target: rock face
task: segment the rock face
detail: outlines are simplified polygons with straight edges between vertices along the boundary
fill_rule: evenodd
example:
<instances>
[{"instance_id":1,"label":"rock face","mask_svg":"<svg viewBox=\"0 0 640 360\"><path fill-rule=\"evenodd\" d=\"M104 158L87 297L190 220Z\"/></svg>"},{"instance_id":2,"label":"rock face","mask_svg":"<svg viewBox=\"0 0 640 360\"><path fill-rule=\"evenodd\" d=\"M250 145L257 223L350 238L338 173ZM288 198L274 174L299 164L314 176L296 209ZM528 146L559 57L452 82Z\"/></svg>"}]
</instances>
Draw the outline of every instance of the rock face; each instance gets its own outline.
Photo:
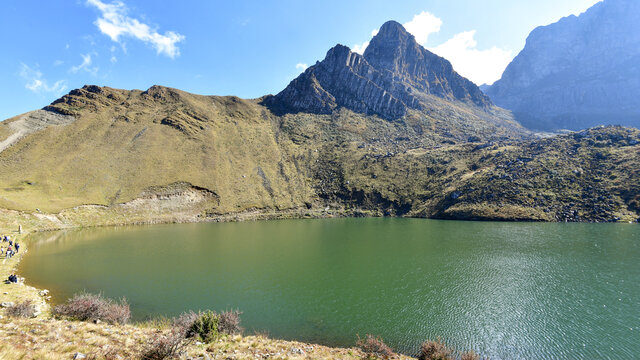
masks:
<instances>
[{"instance_id":1,"label":"rock face","mask_svg":"<svg viewBox=\"0 0 640 360\"><path fill-rule=\"evenodd\" d=\"M482 108L490 107L492 103L475 84L456 73L450 62L426 50L416 42L414 37L406 31L402 25L393 20L384 24L363 55L352 52L347 46L338 45L331 49L324 60L309 68L278 95L265 99L265 104L281 113L294 112L303 112L319 114L328 114L337 108L343 107L359 113L370 115L377 115L388 120L398 119L406 114L409 109L424 110L429 96L435 96L452 101L459 101Z\"/></svg>"},{"instance_id":2,"label":"rock face","mask_svg":"<svg viewBox=\"0 0 640 360\"><path fill-rule=\"evenodd\" d=\"M512 110L522 124L531 128L549 130L566 128L575 130L602 124L616 124L640 126L640 23L640 2L633 0L606 0L595 5L582 15L566 17L556 23L535 29L528 38L524 49L507 68L501 79L488 89L487 93L497 105Z\"/></svg>"}]
</instances>

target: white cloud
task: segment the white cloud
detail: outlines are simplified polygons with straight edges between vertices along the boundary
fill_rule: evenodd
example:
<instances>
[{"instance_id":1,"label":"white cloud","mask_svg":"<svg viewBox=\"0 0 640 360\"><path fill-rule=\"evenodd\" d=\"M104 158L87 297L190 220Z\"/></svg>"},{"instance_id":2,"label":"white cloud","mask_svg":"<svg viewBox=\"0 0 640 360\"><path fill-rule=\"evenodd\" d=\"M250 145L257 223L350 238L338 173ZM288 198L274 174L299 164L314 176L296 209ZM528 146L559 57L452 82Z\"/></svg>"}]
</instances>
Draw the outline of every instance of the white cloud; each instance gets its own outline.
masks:
<instances>
[{"instance_id":1,"label":"white cloud","mask_svg":"<svg viewBox=\"0 0 640 360\"><path fill-rule=\"evenodd\" d=\"M414 16L412 20L404 24L403 25L407 31L411 33L415 37L417 42L424 45L428 40L429 35L439 32L443 21L430 13L425 11ZM352 51L361 54L363 54L370 42L366 40L366 42L352 46ZM379 30L376 29L371 32L372 37L376 36Z\"/></svg>"},{"instance_id":2,"label":"white cloud","mask_svg":"<svg viewBox=\"0 0 640 360\"><path fill-rule=\"evenodd\" d=\"M368 41L365 42L361 44L357 44L352 47L352 51L354 52L362 55L368 46L370 42ZM371 33L371 37L375 37L378 33L379 31L378 29L374 29Z\"/></svg>"},{"instance_id":3,"label":"white cloud","mask_svg":"<svg viewBox=\"0 0 640 360\"><path fill-rule=\"evenodd\" d=\"M300 63L296 64L296 69L301 71L305 71L308 67L308 64L304 63Z\"/></svg>"},{"instance_id":4,"label":"white cloud","mask_svg":"<svg viewBox=\"0 0 640 360\"><path fill-rule=\"evenodd\" d=\"M98 67L91 67L92 63L92 55L93 54L89 53L85 55L81 54L81 56L83 60L81 64L76 66L71 67L70 71L73 73L76 73L80 71L80 70L85 71L94 75L96 75L99 69Z\"/></svg>"},{"instance_id":5,"label":"white cloud","mask_svg":"<svg viewBox=\"0 0 640 360\"><path fill-rule=\"evenodd\" d=\"M443 23L441 19L432 14L428 12L422 12L419 14L415 15L413 19L403 25L407 31L411 33L416 39L417 43L424 45L427 43L429 35L439 32L441 27Z\"/></svg>"},{"instance_id":6,"label":"white cloud","mask_svg":"<svg viewBox=\"0 0 640 360\"><path fill-rule=\"evenodd\" d=\"M513 58L512 51L495 47L487 49L478 49L475 37L477 31L473 30L459 33L440 45L427 49L450 61L457 72L477 84L491 84L500 78L504 70ZM403 25L407 31L414 35L418 43L426 47L430 35L438 33L443 25L443 21L429 12L422 12L414 16L412 20ZM368 41L353 46L353 52L363 54L369 44ZM374 29L372 36L376 35L378 31Z\"/></svg>"},{"instance_id":7,"label":"white cloud","mask_svg":"<svg viewBox=\"0 0 640 360\"><path fill-rule=\"evenodd\" d=\"M137 19L127 16L127 8L123 2L117 1L108 4L98 0L87 0L87 3L97 8L101 13L101 17L96 20L95 23L102 33L110 37L112 41L120 43L122 37L132 37L152 45L156 50L158 54L163 54L173 59L181 54L177 45L186 38L182 35L172 31L168 31L163 34L159 33L148 25L141 22Z\"/></svg>"},{"instance_id":8,"label":"white cloud","mask_svg":"<svg viewBox=\"0 0 640 360\"><path fill-rule=\"evenodd\" d=\"M114 55L112 55L110 59L111 64L112 63L116 63L117 61L117 57Z\"/></svg>"},{"instance_id":9,"label":"white cloud","mask_svg":"<svg viewBox=\"0 0 640 360\"><path fill-rule=\"evenodd\" d=\"M479 50L475 38L476 30L459 33L444 43L433 48L429 48L430 51L449 60L457 72L479 85L484 84L491 84L500 78L504 70L512 60L513 56L511 51L495 47L484 50Z\"/></svg>"},{"instance_id":10,"label":"white cloud","mask_svg":"<svg viewBox=\"0 0 640 360\"><path fill-rule=\"evenodd\" d=\"M26 82L24 87L30 90L35 93L41 93L45 92L52 93L58 96L62 94L66 91L67 87L65 80L61 80L57 81L52 85L48 84L47 80L43 79L43 75L38 69L33 69L22 62L21 66L20 75Z\"/></svg>"}]
</instances>

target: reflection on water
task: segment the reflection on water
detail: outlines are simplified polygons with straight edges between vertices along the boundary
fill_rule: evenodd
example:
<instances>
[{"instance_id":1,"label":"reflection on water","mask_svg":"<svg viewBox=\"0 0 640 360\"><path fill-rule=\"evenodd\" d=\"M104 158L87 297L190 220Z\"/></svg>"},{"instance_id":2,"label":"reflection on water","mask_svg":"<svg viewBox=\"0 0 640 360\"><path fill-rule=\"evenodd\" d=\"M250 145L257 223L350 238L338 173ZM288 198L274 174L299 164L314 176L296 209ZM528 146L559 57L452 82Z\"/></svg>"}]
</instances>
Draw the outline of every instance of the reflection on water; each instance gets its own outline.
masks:
<instances>
[{"instance_id":1,"label":"reflection on water","mask_svg":"<svg viewBox=\"0 0 640 360\"><path fill-rule=\"evenodd\" d=\"M57 303L81 290L101 292L110 297L128 297L137 319L160 314L173 316L189 309L241 309L243 324L248 330L264 330L277 337L339 345L353 345L356 334L379 334L394 348L413 354L422 340L440 337L461 348L472 349L492 358L634 358L639 350L640 312L640 228L636 225L594 224L552 224L453 222L407 219L338 219L106 228L36 234L20 270L30 283L51 290Z\"/></svg>"}]
</instances>

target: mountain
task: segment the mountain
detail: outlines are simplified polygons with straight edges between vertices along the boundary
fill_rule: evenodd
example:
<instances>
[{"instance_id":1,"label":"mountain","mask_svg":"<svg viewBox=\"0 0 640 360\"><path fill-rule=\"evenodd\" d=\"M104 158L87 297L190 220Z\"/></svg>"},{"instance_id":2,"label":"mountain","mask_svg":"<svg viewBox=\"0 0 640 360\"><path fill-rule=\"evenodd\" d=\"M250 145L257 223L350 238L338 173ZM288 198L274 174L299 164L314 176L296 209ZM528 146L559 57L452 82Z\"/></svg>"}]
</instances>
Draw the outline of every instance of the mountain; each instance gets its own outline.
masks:
<instances>
[{"instance_id":1,"label":"mountain","mask_svg":"<svg viewBox=\"0 0 640 360\"><path fill-rule=\"evenodd\" d=\"M397 22L386 23L362 57L339 45L328 52L327 58L307 70L278 95L247 100L231 96L203 96L157 85L145 90L125 90L89 85L71 91L46 107L0 122L0 225L10 228L27 223L39 228L167 222L236 220L250 218L352 216L403 216L455 219L559 221L637 221L640 217L640 131L621 127L608 127L544 139L536 138L514 121L509 112L494 106L476 86L455 73L448 62L426 51Z\"/></svg>"},{"instance_id":2,"label":"mountain","mask_svg":"<svg viewBox=\"0 0 640 360\"><path fill-rule=\"evenodd\" d=\"M352 52L347 46L337 45L328 52L324 60L309 68L280 93L274 97L265 100L265 104L282 113L293 112L301 112L327 114L341 107L360 113L379 116L388 120L396 120L406 115L411 109L422 111L449 105L444 100L462 106L467 106L477 113L495 108L488 97L474 84L454 71L450 62L430 52L418 44L413 36L406 31L402 25L394 21L389 21L383 25L378 33L372 40L363 55Z\"/></svg>"},{"instance_id":3,"label":"mountain","mask_svg":"<svg viewBox=\"0 0 640 360\"><path fill-rule=\"evenodd\" d=\"M501 79L488 89L487 93L497 105L512 110L521 123L530 128L547 130L566 129L576 130L603 124L619 124L640 127L640 104L637 100L640 96L640 24L637 20L640 16L640 2L633 0L606 0L596 4L582 15L563 18L559 22L535 29L529 36L525 47L507 68Z\"/></svg>"}]
</instances>

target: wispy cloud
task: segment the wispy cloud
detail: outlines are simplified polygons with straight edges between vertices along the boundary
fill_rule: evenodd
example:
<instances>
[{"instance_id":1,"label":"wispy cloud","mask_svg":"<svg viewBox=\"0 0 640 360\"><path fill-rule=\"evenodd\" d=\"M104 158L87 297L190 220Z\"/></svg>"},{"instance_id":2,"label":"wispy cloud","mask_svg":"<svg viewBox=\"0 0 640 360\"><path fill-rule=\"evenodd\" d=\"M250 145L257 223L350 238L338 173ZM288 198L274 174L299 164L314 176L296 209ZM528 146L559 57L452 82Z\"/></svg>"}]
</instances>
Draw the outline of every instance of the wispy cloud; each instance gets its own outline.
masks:
<instances>
[{"instance_id":1,"label":"wispy cloud","mask_svg":"<svg viewBox=\"0 0 640 360\"><path fill-rule=\"evenodd\" d=\"M180 55L180 51L177 45L186 38L182 35L172 31L168 31L163 34L161 34L150 26L134 18L128 16L128 10L125 4L121 1L117 1L110 3L106 3L99 0L87 0L87 4L96 7L102 15L94 22L102 33L110 37L113 42L121 43L122 38L127 37L135 38L151 45L155 48L158 54L162 54L172 58Z\"/></svg>"},{"instance_id":2,"label":"wispy cloud","mask_svg":"<svg viewBox=\"0 0 640 360\"><path fill-rule=\"evenodd\" d=\"M436 47L428 47L429 50L449 60L456 71L477 84L491 84L500 78L504 70L513 58L513 52L495 46L488 49L479 49L475 40L476 30L460 32ZM414 16L412 20L402 25L415 37L417 42L426 47L430 35L439 33L443 24L443 20L428 12L422 12ZM363 54L369 44L369 41L353 46L353 51L358 53ZM373 30L372 36L376 35L379 30Z\"/></svg>"},{"instance_id":3,"label":"wispy cloud","mask_svg":"<svg viewBox=\"0 0 640 360\"><path fill-rule=\"evenodd\" d=\"M296 64L296 69L301 71L305 71L308 67L308 64L304 63L300 63Z\"/></svg>"},{"instance_id":4,"label":"wispy cloud","mask_svg":"<svg viewBox=\"0 0 640 360\"><path fill-rule=\"evenodd\" d=\"M20 75L25 81L25 88L35 93L52 93L57 96L61 95L66 91L67 87L66 81L62 80L56 81L53 85L49 85L48 81L43 78L43 74L37 69L34 69L23 63L21 63Z\"/></svg>"},{"instance_id":5,"label":"wispy cloud","mask_svg":"<svg viewBox=\"0 0 640 360\"><path fill-rule=\"evenodd\" d=\"M76 73L80 71L84 71L94 75L97 75L99 68L97 67L92 67L92 55L93 54L90 53L86 54L81 54L82 59L83 59L82 63L76 66L71 67L70 70L72 73Z\"/></svg>"}]
</instances>

